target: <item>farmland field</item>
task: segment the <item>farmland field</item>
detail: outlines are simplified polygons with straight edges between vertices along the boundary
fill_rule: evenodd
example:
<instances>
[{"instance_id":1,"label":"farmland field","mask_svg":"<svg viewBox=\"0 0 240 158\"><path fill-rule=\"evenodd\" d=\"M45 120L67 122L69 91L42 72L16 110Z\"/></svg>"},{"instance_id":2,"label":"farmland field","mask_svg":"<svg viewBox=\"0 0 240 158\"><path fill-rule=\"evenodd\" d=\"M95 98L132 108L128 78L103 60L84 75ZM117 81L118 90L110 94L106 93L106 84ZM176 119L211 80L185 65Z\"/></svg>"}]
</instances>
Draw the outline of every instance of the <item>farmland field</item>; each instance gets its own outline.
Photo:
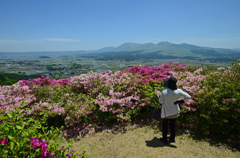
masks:
<instances>
[{"instance_id":1,"label":"farmland field","mask_svg":"<svg viewBox=\"0 0 240 158\"><path fill-rule=\"evenodd\" d=\"M184 59L162 59L152 58L146 59L144 58L128 61L120 59L108 60L97 59L90 56L84 57L77 55L59 55L61 56L54 55L50 55L45 58L41 58L41 53L37 55L27 55L7 56L2 56L0 62L0 73L13 73L25 75L43 75L58 79L81 74L86 73L91 71L96 72L107 71L111 71L122 70L126 68L138 65L141 66L147 65L152 66L156 66L167 63L172 62L176 62L176 63L180 62L184 64L184 65L193 66L209 65L217 67L222 67L230 65L226 62L215 62L194 60ZM186 53L179 53L185 56L189 54L187 49L182 51ZM162 54L165 54L163 49ZM143 52L144 55L148 52Z\"/></svg>"}]
</instances>

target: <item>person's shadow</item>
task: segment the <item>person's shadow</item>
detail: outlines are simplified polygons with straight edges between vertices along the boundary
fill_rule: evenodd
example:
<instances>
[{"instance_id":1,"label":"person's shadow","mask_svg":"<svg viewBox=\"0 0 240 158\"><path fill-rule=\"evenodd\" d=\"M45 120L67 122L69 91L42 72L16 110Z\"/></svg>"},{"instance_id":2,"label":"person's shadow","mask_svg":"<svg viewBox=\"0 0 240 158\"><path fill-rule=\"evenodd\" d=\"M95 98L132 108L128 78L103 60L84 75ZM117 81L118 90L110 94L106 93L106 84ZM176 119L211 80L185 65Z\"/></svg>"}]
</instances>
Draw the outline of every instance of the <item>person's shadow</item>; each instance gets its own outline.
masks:
<instances>
[{"instance_id":1,"label":"person's shadow","mask_svg":"<svg viewBox=\"0 0 240 158\"><path fill-rule=\"evenodd\" d=\"M146 145L146 146L155 148L160 147L169 146L167 147L177 148L177 146L170 144L164 144L164 143L160 141L161 140L156 137L153 138L153 139L149 141L145 141Z\"/></svg>"}]
</instances>

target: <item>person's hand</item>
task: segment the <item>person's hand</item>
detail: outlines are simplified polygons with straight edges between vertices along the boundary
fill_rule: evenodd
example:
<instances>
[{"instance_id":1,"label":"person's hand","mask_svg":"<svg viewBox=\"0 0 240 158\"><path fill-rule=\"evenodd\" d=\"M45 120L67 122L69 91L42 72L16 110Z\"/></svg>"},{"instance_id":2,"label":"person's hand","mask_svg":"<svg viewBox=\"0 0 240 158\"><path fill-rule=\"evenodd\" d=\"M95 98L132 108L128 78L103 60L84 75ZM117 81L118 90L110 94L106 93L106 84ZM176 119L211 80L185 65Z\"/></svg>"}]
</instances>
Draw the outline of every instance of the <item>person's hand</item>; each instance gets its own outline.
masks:
<instances>
[{"instance_id":1,"label":"person's hand","mask_svg":"<svg viewBox=\"0 0 240 158\"><path fill-rule=\"evenodd\" d=\"M184 100L178 100L174 102L174 104L178 104L179 102L179 104L184 103Z\"/></svg>"}]
</instances>

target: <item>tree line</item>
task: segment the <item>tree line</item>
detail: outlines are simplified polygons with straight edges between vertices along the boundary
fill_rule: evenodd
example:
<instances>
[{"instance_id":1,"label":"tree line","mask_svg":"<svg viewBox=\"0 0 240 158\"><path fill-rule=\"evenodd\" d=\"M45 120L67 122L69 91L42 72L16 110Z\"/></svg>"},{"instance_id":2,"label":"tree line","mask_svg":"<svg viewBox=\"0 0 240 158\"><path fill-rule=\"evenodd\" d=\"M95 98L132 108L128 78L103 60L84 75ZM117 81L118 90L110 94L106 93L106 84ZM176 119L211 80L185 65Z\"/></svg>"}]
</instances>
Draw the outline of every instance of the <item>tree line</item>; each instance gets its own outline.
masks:
<instances>
[{"instance_id":1,"label":"tree line","mask_svg":"<svg viewBox=\"0 0 240 158\"><path fill-rule=\"evenodd\" d=\"M0 84L1 86L6 85L11 85L18 82L20 80L26 80L36 78L41 78L41 75L23 75L12 73L0 73Z\"/></svg>"}]
</instances>

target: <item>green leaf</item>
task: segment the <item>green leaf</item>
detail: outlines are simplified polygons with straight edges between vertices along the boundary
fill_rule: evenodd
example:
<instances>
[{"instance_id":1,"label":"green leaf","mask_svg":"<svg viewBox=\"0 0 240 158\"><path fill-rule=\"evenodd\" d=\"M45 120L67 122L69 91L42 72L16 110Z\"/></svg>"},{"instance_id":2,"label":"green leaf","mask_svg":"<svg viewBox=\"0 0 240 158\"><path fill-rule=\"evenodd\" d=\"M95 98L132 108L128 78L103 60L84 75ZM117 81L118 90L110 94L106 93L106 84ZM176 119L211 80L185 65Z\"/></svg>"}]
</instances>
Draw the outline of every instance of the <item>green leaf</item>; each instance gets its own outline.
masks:
<instances>
[{"instance_id":1,"label":"green leaf","mask_svg":"<svg viewBox=\"0 0 240 158\"><path fill-rule=\"evenodd\" d=\"M10 148L12 151L14 147L14 143L12 142L10 142Z\"/></svg>"},{"instance_id":2,"label":"green leaf","mask_svg":"<svg viewBox=\"0 0 240 158\"><path fill-rule=\"evenodd\" d=\"M8 139L13 140L15 138L13 137L9 135L8 134Z\"/></svg>"},{"instance_id":3,"label":"green leaf","mask_svg":"<svg viewBox=\"0 0 240 158\"><path fill-rule=\"evenodd\" d=\"M12 114L8 113L6 114L9 116L7 117L12 118Z\"/></svg>"},{"instance_id":4,"label":"green leaf","mask_svg":"<svg viewBox=\"0 0 240 158\"><path fill-rule=\"evenodd\" d=\"M20 108L16 108L17 112L20 112Z\"/></svg>"},{"instance_id":5,"label":"green leaf","mask_svg":"<svg viewBox=\"0 0 240 158\"><path fill-rule=\"evenodd\" d=\"M22 127L17 125L17 127L16 125L17 129L22 129Z\"/></svg>"},{"instance_id":6,"label":"green leaf","mask_svg":"<svg viewBox=\"0 0 240 158\"><path fill-rule=\"evenodd\" d=\"M2 115L0 115L0 119L6 119L6 117Z\"/></svg>"},{"instance_id":7,"label":"green leaf","mask_svg":"<svg viewBox=\"0 0 240 158\"><path fill-rule=\"evenodd\" d=\"M229 121L225 119L223 119L223 122L228 123Z\"/></svg>"},{"instance_id":8,"label":"green leaf","mask_svg":"<svg viewBox=\"0 0 240 158\"><path fill-rule=\"evenodd\" d=\"M16 142L18 149L20 146L19 142Z\"/></svg>"},{"instance_id":9,"label":"green leaf","mask_svg":"<svg viewBox=\"0 0 240 158\"><path fill-rule=\"evenodd\" d=\"M27 121L29 122L33 122L34 120L35 119L31 118Z\"/></svg>"}]
</instances>

